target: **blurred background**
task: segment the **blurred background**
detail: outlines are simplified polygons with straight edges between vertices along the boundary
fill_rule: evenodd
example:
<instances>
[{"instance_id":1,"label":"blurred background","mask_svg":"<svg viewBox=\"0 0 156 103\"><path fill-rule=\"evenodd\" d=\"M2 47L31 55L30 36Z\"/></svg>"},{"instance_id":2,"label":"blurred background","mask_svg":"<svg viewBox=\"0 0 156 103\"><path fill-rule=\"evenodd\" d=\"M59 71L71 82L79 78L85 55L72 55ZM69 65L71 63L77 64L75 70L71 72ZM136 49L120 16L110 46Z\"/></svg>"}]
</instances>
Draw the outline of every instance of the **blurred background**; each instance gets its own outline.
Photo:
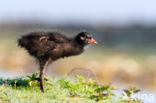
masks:
<instances>
[{"instance_id":1,"label":"blurred background","mask_svg":"<svg viewBox=\"0 0 156 103\"><path fill-rule=\"evenodd\" d=\"M0 5L0 77L7 77L21 76L38 72L38 68L37 64L34 59L27 54L25 50L18 47L16 40L22 35L29 32L34 31L57 31L62 33L68 36L73 36L82 30L86 30L98 41L98 45L93 45L86 49L86 50L82 55L65 59L61 59L48 67L47 75L53 76L55 75L59 77L61 76L81 74L88 78L90 77L101 83L110 83L114 85L135 86L145 88L156 89L156 20L156 1L154 0L91 0L64 0L66 1L60 0L28 0L24 1L20 0L11 0L13 1L5 0L1 0Z\"/></svg>"}]
</instances>

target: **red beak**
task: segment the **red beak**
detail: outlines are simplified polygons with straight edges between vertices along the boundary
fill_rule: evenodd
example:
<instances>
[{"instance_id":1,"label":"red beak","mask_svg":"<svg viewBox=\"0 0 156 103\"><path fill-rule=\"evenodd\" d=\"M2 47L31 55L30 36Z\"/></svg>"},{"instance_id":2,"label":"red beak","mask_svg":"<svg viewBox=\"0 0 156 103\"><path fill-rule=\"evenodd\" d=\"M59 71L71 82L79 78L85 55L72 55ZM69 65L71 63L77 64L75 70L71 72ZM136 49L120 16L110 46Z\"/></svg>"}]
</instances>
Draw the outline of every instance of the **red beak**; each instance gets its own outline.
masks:
<instances>
[{"instance_id":1,"label":"red beak","mask_svg":"<svg viewBox=\"0 0 156 103\"><path fill-rule=\"evenodd\" d=\"M92 44L97 44L96 40L95 40L92 38L88 40L90 41L87 43Z\"/></svg>"}]
</instances>

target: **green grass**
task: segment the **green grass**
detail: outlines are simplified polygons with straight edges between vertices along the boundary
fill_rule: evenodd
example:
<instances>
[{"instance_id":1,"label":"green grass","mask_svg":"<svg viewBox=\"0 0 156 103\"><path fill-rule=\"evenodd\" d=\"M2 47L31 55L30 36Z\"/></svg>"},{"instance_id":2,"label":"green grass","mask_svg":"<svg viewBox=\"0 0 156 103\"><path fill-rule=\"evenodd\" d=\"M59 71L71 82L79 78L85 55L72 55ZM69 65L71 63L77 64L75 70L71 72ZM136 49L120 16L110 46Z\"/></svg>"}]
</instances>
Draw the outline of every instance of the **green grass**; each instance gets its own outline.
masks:
<instances>
[{"instance_id":1,"label":"green grass","mask_svg":"<svg viewBox=\"0 0 156 103\"><path fill-rule=\"evenodd\" d=\"M132 88L123 91L123 95L121 96L116 96L113 92L114 88L110 85L106 85L98 84L94 81L90 79L88 80L87 80L80 76L77 76L76 79L72 80L70 78L66 77L59 80L55 78L50 78L46 81L45 82L46 87L45 88L45 93L40 92L39 85L38 81L36 79L38 76L38 74L33 74L33 75L25 77L12 79L0 79L0 85L1 83L0 90L0 103L142 103L141 101L136 98L132 98L132 94L139 92L139 90ZM122 98L124 98L127 97L126 101Z\"/></svg>"}]
</instances>

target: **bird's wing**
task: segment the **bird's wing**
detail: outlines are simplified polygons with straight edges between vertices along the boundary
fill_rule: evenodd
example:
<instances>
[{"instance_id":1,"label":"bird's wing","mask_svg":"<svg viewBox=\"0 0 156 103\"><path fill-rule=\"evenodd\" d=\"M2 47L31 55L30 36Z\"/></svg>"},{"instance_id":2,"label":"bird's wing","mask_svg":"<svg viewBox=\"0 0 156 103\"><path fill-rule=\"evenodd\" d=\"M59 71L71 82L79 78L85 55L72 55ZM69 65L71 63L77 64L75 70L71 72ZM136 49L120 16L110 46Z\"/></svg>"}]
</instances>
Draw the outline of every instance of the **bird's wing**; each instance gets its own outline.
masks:
<instances>
[{"instance_id":1,"label":"bird's wing","mask_svg":"<svg viewBox=\"0 0 156 103\"><path fill-rule=\"evenodd\" d=\"M39 37L37 41L36 39L36 43L35 43L38 50L39 51L43 51L44 50L43 54L46 52L52 51L59 47L59 45L63 45L63 44L68 42L70 39L58 33L54 32L51 32L47 33L43 35L39 35Z\"/></svg>"},{"instance_id":2,"label":"bird's wing","mask_svg":"<svg viewBox=\"0 0 156 103\"><path fill-rule=\"evenodd\" d=\"M52 42L59 43L64 43L70 41L70 38L67 37L57 32L48 32L46 33L42 34L44 35L39 35L39 40L42 41Z\"/></svg>"},{"instance_id":3,"label":"bird's wing","mask_svg":"<svg viewBox=\"0 0 156 103\"><path fill-rule=\"evenodd\" d=\"M60 34L56 32L51 32L47 34L49 42L50 41L52 41L58 43L64 43L68 41L68 38L63 35Z\"/></svg>"}]
</instances>

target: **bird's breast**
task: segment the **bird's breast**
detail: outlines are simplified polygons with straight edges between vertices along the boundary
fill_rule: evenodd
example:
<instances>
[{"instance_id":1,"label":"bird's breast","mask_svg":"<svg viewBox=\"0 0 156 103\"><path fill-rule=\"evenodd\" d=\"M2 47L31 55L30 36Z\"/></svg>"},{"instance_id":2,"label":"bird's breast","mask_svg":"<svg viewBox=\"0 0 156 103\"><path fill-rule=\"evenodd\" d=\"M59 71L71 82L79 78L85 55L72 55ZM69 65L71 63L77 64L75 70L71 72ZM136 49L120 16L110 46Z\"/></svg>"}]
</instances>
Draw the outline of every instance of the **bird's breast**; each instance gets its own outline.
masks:
<instances>
[{"instance_id":1,"label":"bird's breast","mask_svg":"<svg viewBox=\"0 0 156 103\"><path fill-rule=\"evenodd\" d=\"M83 52L83 49L78 46L73 45L68 43L62 43L64 44L57 45L57 47L53 50L53 54L55 54L54 57L55 58L67 57L77 55Z\"/></svg>"}]
</instances>

